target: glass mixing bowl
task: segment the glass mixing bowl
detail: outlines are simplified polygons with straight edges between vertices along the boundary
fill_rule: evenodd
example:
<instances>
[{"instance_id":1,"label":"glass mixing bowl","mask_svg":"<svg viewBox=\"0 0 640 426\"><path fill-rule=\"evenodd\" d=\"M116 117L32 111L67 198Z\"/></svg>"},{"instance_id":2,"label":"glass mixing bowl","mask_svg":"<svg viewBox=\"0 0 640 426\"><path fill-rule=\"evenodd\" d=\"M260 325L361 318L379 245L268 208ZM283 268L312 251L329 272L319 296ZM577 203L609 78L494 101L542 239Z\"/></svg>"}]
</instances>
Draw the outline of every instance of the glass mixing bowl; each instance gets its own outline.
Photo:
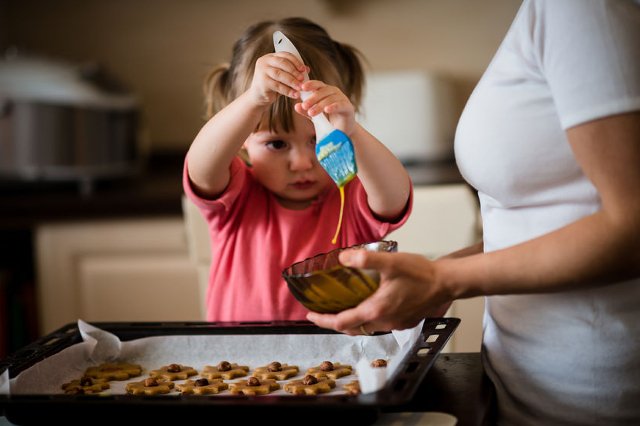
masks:
<instances>
[{"instance_id":1,"label":"glass mixing bowl","mask_svg":"<svg viewBox=\"0 0 640 426\"><path fill-rule=\"evenodd\" d=\"M369 251L386 252L397 252L397 241L383 241L373 242L335 249L327 253L320 254L295 263L285 269L282 274L292 294L299 301L309 310L322 313L336 313L357 305L377 290L380 278L377 271L343 266L338 259L339 252L350 249L364 249Z\"/></svg>"}]
</instances>

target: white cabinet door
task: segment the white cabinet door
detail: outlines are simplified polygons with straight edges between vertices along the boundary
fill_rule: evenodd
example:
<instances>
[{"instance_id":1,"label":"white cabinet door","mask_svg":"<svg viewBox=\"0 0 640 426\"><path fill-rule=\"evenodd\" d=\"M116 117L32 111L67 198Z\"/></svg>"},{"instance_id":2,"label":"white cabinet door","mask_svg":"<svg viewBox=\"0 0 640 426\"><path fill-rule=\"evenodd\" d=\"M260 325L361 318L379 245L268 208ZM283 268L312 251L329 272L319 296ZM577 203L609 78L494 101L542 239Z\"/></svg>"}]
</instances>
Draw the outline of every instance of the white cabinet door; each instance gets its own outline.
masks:
<instances>
[{"instance_id":1,"label":"white cabinet door","mask_svg":"<svg viewBox=\"0 0 640 426\"><path fill-rule=\"evenodd\" d=\"M387 238L398 241L399 251L419 253L431 258L438 257L474 243L479 240L478 223L478 208L475 196L465 184L449 184L447 185L438 185L418 186L414 187L414 200L412 213L407 222L399 229L390 234Z\"/></svg>"},{"instance_id":2,"label":"white cabinet door","mask_svg":"<svg viewBox=\"0 0 640 426\"><path fill-rule=\"evenodd\" d=\"M470 188L463 184L452 184L448 185L414 186L414 201L412 214L404 226L389 235L386 239L398 241L398 251L418 253L432 259L473 244L481 238L481 232L479 226L479 210L475 195ZM446 352L476 352L480 350L482 334L482 315L484 308L484 297L471 298L473 299L458 300L453 303L446 316L461 318L461 323L444 350Z\"/></svg>"},{"instance_id":3,"label":"white cabinet door","mask_svg":"<svg viewBox=\"0 0 640 426\"><path fill-rule=\"evenodd\" d=\"M183 218L179 216L161 219L116 220L69 223L44 224L36 228L37 286L40 328L40 333L48 333L68 323L80 319L91 321L184 321L203 320L204 316L196 270L188 254Z\"/></svg>"}]
</instances>

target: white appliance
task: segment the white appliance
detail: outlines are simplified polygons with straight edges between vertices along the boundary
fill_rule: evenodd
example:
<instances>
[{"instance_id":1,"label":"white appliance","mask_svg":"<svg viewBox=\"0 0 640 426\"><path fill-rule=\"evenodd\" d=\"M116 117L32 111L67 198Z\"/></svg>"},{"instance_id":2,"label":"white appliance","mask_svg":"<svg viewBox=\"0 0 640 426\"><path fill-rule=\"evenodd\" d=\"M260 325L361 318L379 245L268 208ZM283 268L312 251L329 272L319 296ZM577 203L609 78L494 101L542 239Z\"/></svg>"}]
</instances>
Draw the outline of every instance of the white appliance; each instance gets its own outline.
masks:
<instances>
[{"instance_id":1,"label":"white appliance","mask_svg":"<svg viewBox=\"0 0 640 426\"><path fill-rule=\"evenodd\" d=\"M453 160L453 141L458 115L455 106L455 96L453 84L449 79L421 70L402 70L370 72L366 77L366 84L363 104L358 115L359 122L382 142L405 164L412 164L426 162Z\"/></svg>"}]
</instances>

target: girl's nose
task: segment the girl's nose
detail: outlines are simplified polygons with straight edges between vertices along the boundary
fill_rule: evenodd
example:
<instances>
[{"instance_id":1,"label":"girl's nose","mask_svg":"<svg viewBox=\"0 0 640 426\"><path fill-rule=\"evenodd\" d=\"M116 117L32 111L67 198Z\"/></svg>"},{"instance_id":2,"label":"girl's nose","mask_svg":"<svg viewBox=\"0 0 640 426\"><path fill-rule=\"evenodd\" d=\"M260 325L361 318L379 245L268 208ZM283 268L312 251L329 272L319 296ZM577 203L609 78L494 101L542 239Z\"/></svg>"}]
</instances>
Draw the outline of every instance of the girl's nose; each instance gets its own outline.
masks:
<instances>
[{"instance_id":1,"label":"girl's nose","mask_svg":"<svg viewBox=\"0 0 640 426\"><path fill-rule=\"evenodd\" d=\"M311 150L303 149L295 149L291 151L290 158L290 166L291 170L295 171L308 170L312 168L314 164L315 158L315 151Z\"/></svg>"}]
</instances>

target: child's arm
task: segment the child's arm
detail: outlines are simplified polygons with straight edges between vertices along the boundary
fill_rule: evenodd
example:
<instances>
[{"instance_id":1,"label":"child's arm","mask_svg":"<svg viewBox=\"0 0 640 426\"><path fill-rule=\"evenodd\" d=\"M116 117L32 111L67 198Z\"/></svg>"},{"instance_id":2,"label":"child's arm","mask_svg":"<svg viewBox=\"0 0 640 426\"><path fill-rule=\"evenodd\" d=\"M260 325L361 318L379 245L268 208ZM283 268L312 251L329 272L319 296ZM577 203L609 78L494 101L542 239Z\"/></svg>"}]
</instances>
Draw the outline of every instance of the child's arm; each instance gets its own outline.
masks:
<instances>
[{"instance_id":1,"label":"child's arm","mask_svg":"<svg viewBox=\"0 0 640 426\"><path fill-rule=\"evenodd\" d=\"M189 178L199 195L210 198L217 196L225 190L230 178L230 164L247 138L261 121L263 114L279 94L294 98L298 97L305 66L289 53L274 53L265 55L256 61L254 75L250 88L210 119L202 128L193 141L187 154Z\"/></svg>"},{"instance_id":2,"label":"child's arm","mask_svg":"<svg viewBox=\"0 0 640 426\"><path fill-rule=\"evenodd\" d=\"M334 126L348 135L354 146L359 177L368 196L368 203L372 211L382 218L391 219L399 217L406 207L410 192L411 183L407 172L402 164L388 148L355 121L355 111L351 102L338 88L327 85L319 81L314 80L306 82L302 85L303 90L314 93L302 103L296 105L296 111L304 115L313 116L321 112L326 113Z\"/></svg>"}]
</instances>

